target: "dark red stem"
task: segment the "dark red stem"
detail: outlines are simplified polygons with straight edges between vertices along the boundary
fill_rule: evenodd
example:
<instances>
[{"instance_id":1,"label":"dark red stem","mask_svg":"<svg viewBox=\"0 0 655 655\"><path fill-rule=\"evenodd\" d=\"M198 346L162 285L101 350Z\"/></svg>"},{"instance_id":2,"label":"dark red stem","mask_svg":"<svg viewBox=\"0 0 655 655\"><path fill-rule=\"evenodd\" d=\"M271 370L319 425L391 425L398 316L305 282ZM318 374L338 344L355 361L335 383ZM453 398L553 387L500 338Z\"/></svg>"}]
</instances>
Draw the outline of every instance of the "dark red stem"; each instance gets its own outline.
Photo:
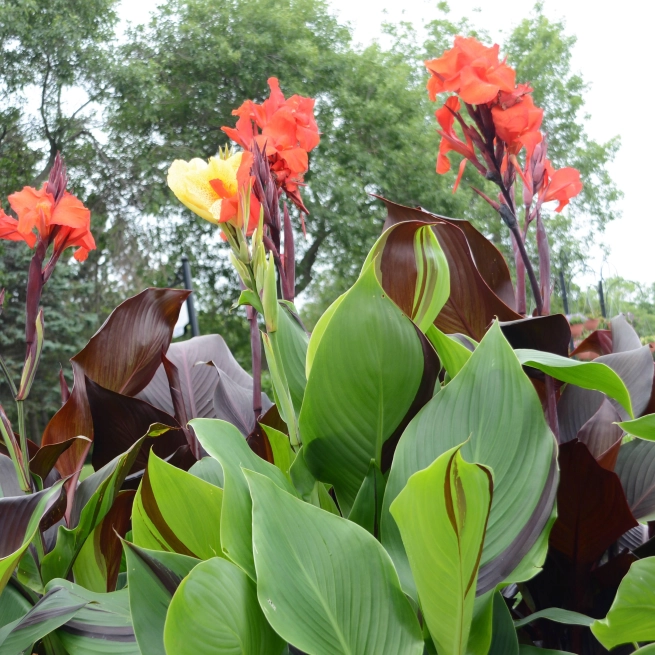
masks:
<instances>
[{"instance_id":1,"label":"dark red stem","mask_svg":"<svg viewBox=\"0 0 655 655\"><path fill-rule=\"evenodd\" d=\"M261 373L262 358L261 345L261 338L257 318L257 312L252 306L247 306L247 317L250 324L251 347L252 363L253 391L253 411L256 422L260 417L262 410Z\"/></svg>"}]
</instances>

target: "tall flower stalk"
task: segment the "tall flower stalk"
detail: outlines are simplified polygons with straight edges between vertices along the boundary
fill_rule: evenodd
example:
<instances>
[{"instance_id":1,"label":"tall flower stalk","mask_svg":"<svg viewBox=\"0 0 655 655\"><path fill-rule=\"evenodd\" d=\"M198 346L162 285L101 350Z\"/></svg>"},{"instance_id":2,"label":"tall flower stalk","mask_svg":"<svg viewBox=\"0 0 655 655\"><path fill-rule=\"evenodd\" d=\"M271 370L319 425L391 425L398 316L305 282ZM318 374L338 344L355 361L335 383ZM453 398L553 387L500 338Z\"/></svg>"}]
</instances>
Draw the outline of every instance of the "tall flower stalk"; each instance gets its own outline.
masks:
<instances>
[{"instance_id":1,"label":"tall flower stalk","mask_svg":"<svg viewBox=\"0 0 655 655\"><path fill-rule=\"evenodd\" d=\"M11 217L0 208L0 239L26 242L34 251L29 267L26 300L25 344L26 350L20 382L16 387L4 362L0 356L0 364L17 406L19 439L17 443L10 424L4 412L0 406L0 430L7 449L14 463L22 489L29 494L32 490L25 420L24 402L28 397L37 372L44 341L44 316L40 303L44 287L52 275L58 261L68 247L77 247L73 257L81 262L87 258L89 251L95 249L95 242L90 230L90 212L78 198L66 191L68 181L65 164L58 152L48 179L41 189L26 187L8 197L9 205L18 218Z\"/></svg>"},{"instance_id":2,"label":"tall flower stalk","mask_svg":"<svg viewBox=\"0 0 655 655\"><path fill-rule=\"evenodd\" d=\"M553 200L558 200L557 213L582 189L579 172L572 168L554 170L547 157L546 136L540 131L544 111L535 106L531 95L532 89L526 84L516 84L516 72L499 58L499 46L486 47L475 39L457 36L453 47L438 58L424 62L431 75L427 85L430 99L435 101L440 93L453 93L436 112L441 138L436 171L441 174L450 171L449 151L463 155L453 191L458 188L467 162L471 163L480 174L497 185L499 189L497 201L476 188L472 189L493 207L510 230L515 257L517 276L517 312L526 314L526 306L524 277L527 272L538 315L549 314L552 287L550 277L550 256L547 236L541 213L542 205ZM529 225L535 222L539 258L538 279L525 246ZM523 183L524 220L520 225L516 190L517 175ZM518 158L523 153L524 163L522 167Z\"/></svg>"}]
</instances>

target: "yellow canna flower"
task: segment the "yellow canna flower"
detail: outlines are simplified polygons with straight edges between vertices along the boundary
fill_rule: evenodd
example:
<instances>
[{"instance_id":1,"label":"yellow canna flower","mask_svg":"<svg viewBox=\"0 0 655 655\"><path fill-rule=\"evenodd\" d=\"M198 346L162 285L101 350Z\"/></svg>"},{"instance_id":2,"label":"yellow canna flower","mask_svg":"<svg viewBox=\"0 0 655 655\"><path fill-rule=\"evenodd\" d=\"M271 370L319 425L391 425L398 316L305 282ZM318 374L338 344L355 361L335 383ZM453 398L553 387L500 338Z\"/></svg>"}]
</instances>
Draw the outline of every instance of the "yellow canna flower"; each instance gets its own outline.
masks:
<instances>
[{"instance_id":1,"label":"yellow canna flower","mask_svg":"<svg viewBox=\"0 0 655 655\"><path fill-rule=\"evenodd\" d=\"M219 153L219 157L210 157L207 163L197 157L189 161L175 160L170 167L168 172L167 181L170 188L179 200L192 211L205 220L217 224L220 220L222 200L234 196L238 191L237 174L242 157L241 152L232 155L229 150Z\"/></svg>"}]
</instances>

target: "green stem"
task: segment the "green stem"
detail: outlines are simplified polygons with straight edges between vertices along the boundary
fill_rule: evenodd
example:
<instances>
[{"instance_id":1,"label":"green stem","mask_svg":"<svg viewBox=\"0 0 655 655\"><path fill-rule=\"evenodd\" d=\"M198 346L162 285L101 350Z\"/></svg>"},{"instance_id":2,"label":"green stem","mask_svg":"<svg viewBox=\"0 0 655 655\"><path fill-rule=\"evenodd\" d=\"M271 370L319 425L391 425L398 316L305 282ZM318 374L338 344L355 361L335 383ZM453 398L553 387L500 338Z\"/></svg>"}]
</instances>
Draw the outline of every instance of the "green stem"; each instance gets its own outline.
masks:
<instances>
[{"instance_id":1,"label":"green stem","mask_svg":"<svg viewBox=\"0 0 655 655\"><path fill-rule=\"evenodd\" d=\"M27 445L27 441L24 408L24 401L21 400L16 402L18 417L18 422L20 442L20 447L22 456L25 478L28 482L30 478L29 463L29 450Z\"/></svg>"},{"instance_id":2,"label":"green stem","mask_svg":"<svg viewBox=\"0 0 655 655\"><path fill-rule=\"evenodd\" d=\"M29 477L25 478L25 473L20 461L20 457L16 451L15 442L8 433L4 421L0 420L0 430L2 433L2 437L15 469L17 478L22 490L26 493L31 493L31 487L29 481Z\"/></svg>"}]
</instances>

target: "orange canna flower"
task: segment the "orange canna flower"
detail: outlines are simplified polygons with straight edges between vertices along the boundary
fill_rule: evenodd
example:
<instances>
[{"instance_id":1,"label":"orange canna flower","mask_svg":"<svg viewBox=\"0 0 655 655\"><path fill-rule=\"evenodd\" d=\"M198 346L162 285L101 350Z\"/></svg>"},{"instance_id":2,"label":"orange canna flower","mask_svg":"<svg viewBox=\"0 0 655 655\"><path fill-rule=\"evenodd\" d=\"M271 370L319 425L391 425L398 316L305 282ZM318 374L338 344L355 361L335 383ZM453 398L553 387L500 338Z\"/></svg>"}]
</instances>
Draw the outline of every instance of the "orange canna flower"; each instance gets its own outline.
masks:
<instances>
[{"instance_id":1,"label":"orange canna flower","mask_svg":"<svg viewBox=\"0 0 655 655\"><path fill-rule=\"evenodd\" d=\"M559 204L555 211L560 212L569 203L570 199L578 195L581 191L583 187L578 170L570 167L554 170L550 162L546 160L545 164L546 170L542 193L540 194L539 203L540 204L554 200L558 200Z\"/></svg>"},{"instance_id":2,"label":"orange canna flower","mask_svg":"<svg viewBox=\"0 0 655 655\"><path fill-rule=\"evenodd\" d=\"M300 209L306 211L299 194L298 188L303 182L303 175L308 169L308 153L319 144L320 136L314 116L314 99L295 95L286 100L280 89L278 79L273 77L268 80L270 91L270 97L260 105L248 100L232 113L239 117L235 128L223 127L222 130L234 141L246 150L251 150L255 142L265 154L278 185Z\"/></svg>"},{"instance_id":3,"label":"orange canna flower","mask_svg":"<svg viewBox=\"0 0 655 655\"><path fill-rule=\"evenodd\" d=\"M25 241L32 248L34 247L37 237L33 232L29 232L27 235L23 234L18 231L18 221L14 218L8 215L0 207L0 239L15 241Z\"/></svg>"},{"instance_id":4,"label":"orange canna flower","mask_svg":"<svg viewBox=\"0 0 655 655\"><path fill-rule=\"evenodd\" d=\"M469 104L480 104L492 102L501 91L512 92L515 88L515 71L504 63L499 61L499 46L486 47L474 38L457 36L453 48L447 51L439 58L424 62L431 74L427 87L431 101L435 101L438 93L450 91L458 94L463 101Z\"/></svg>"},{"instance_id":5,"label":"orange canna flower","mask_svg":"<svg viewBox=\"0 0 655 655\"><path fill-rule=\"evenodd\" d=\"M512 105L505 109L499 104L492 107L491 111L497 137L506 143L510 154L517 154L525 144L527 148L529 157L533 149L541 141L542 136L539 130L543 119L543 110L535 106L532 98L529 94L518 98Z\"/></svg>"},{"instance_id":6,"label":"orange canna flower","mask_svg":"<svg viewBox=\"0 0 655 655\"><path fill-rule=\"evenodd\" d=\"M8 199L11 207L18 217L15 226L16 231L32 248L36 242L35 230L43 241L47 243L54 239L55 249L60 253L68 247L79 247L74 256L79 261L86 259L90 250L95 249L95 243L90 230L90 212L77 197L64 191L57 201L47 189L47 183L40 190L25 186L21 191L10 195ZM2 223L7 226L11 225L5 217ZM12 235L0 237L15 239Z\"/></svg>"}]
</instances>

